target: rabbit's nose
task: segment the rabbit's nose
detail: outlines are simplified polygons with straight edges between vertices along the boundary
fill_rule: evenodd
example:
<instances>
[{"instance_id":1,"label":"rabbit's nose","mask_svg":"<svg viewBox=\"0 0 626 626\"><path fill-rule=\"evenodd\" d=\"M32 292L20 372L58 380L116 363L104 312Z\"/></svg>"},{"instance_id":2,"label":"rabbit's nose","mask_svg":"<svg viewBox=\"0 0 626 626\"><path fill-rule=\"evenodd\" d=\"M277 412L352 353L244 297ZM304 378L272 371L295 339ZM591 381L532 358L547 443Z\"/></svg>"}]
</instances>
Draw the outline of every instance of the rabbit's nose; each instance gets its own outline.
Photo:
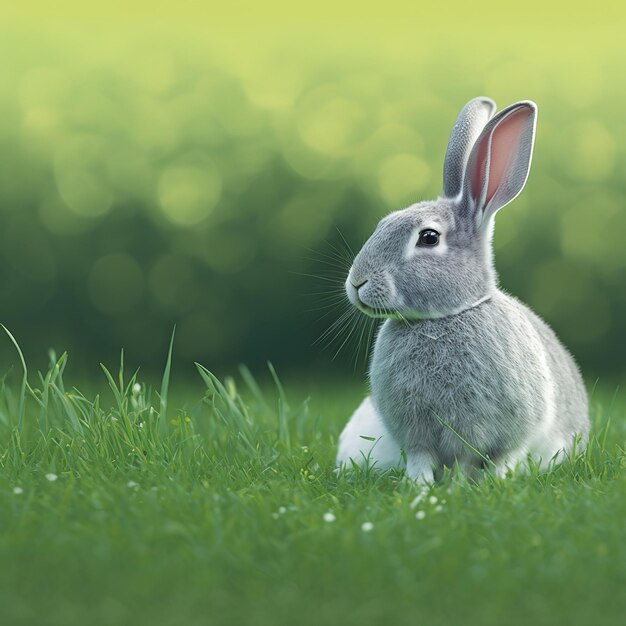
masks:
<instances>
[{"instance_id":1,"label":"rabbit's nose","mask_svg":"<svg viewBox=\"0 0 626 626\"><path fill-rule=\"evenodd\" d=\"M366 279L359 283L355 283L355 281L351 280L351 283L352 285L357 291L368 282L368 279Z\"/></svg>"}]
</instances>

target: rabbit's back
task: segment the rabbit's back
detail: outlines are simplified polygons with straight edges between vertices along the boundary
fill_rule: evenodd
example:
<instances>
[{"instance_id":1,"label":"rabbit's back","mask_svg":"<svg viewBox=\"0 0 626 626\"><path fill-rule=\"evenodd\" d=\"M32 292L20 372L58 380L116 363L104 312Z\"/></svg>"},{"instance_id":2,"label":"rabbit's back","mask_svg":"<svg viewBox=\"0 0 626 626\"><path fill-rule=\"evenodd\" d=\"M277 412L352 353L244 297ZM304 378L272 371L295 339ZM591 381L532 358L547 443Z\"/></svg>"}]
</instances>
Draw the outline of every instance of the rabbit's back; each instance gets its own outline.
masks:
<instances>
[{"instance_id":1,"label":"rabbit's back","mask_svg":"<svg viewBox=\"0 0 626 626\"><path fill-rule=\"evenodd\" d=\"M371 377L373 401L384 423L405 450L426 450L441 464L452 465L455 460L469 456L473 448L495 460L506 456L515 450L532 447L542 453L541 442L547 439L553 442L558 438L564 447L575 433L587 431L587 401L582 379L572 358L549 327L523 304L497 290L488 301L457 315L407 324L400 320L388 320L381 328L373 355Z\"/></svg>"},{"instance_id":2,"label":"rabbit's back","mask_svg":"<svg viewBox=\"0 0 626 626\"><path fill-rule=\"evenodd\" d=\"M541 341L545 347L548 365L552 377L554 389L555 415L553 432L555 436L560 436L566 445L570 444L573 434L581 434L585 443L589 430L589 416L588 399L583 379L579 369L573 357L567 349L558 338L552 328L530 309L515 299L509 297L513 304L522 308L534 327Z\"/></svg>"}]
</instances>

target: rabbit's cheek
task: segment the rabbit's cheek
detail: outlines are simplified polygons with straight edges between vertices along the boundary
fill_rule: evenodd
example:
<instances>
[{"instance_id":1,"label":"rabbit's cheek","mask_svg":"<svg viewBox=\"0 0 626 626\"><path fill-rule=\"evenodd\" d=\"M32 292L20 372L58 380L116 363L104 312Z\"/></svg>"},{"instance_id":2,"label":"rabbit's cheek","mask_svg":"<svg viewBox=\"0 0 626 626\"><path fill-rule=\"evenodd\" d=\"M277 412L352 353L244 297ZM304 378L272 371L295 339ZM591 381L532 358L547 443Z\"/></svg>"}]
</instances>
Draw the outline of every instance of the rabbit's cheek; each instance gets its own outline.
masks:
<instances>
[{"instance_id":1,"label":"rabbit's cheek","mask_svg":"<svg viewBox=\"0 0 626 626\"><path fill-rule=\"evenodd\" d=\"M384 277L385 295L389 308L397 308L400 303L398 301L398 291L393 277L391 273L385 270Z\"/></svg>"}]
</instances>

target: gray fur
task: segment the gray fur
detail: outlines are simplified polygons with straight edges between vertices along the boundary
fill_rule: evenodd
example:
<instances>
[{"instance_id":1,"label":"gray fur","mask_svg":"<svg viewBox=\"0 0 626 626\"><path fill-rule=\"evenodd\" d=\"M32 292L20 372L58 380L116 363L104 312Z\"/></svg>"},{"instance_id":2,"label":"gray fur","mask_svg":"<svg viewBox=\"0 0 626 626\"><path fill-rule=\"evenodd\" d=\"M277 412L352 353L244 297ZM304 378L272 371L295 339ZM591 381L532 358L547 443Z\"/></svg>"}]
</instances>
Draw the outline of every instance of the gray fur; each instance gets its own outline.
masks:
<instances>
[{"instance_id":1,"label":"gray fur","mask_svg":"<svg viewBox=\"0 0 626 626\"><path fill-rule=\"evenodd\" d=\"M582 378L574 361L551 329L521 302L499 290L492 260L491 242L494 213L521 192L529 171L535 127L535 104L523 101L504 110L484 126L466 161L460 193L415 205L384 218L356 257L345 285L350 301L369 315L388 318L380 329L373 354L370 376L373 406L386 430L407 455L407 471L413 478L431 480L434 472L457 461L468 470L479 465L486 454L500 469L525 460L529 454L546 463L556 454L570 450L576 434L586 437L589 428L587 398ZM440 245L429 249L414 245L420 229L435 227L441 234ZM489 180L490 166L500 158L500 175ZM480 164L481 141L489 162ZM517 115L514 122L506 122L511 111ZM492 184L491 198L486 198L486 188ZM469 184L475 179L474 194Z\"/></svg>"},{"instance_id":2,"label":"gray fur","mask_svg":"<svg viewBox=\"0 0 626 626\"><path fill-rule=\"evenodd\" d=\"M470 152L479 134L497 109L494 101L485 97L479 97L473 99L465 105L459 114L451 132L444 161L443 178L443 196L450 198L454 198L460 193L463 180L463 176Z\"/></svg>"}]
</instances>

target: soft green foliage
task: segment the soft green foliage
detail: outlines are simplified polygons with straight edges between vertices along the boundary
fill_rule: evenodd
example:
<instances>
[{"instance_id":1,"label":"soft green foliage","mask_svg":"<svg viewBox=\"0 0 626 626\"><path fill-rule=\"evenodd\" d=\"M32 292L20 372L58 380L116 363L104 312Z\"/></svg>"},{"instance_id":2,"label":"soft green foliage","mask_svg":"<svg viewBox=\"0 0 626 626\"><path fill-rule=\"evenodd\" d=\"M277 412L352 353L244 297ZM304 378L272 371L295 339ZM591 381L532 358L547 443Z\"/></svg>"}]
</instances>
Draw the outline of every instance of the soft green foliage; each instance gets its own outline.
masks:
<instances>
[{"instance_id":1,"label":"soft green foliage","mask_svg":"<svg viewBox=\"0 0 626 626\"><path fill-rule=\"evenodd\" d=\"M91 354L112 359L122 345L137 362L149 364L165 347L159 341L177 321L179 354L223 370L240 361L257 365L269 357L283 367L312 363L311 343L325 327L301 312L316 305L299 296L321 291L313 279L300 274L325 274L323 263L309 261L310 249L322 251L338 225L352 246L358 248L383 214L439 193L446 139L459 108L472 96L489 94L502 106L523 97L537 100L540 112L534 166L525 192L497 218L497 259L504 286L545 316L589 371L623 376L623 359L615 347L624 343L625 195L626 95L618 88L624 55L623 26L602 9L592 20L571 2L501 7L513 15L499 15L497 2L478 7L458 1L424 7L419 3L399 2L369 10L361 3L327 3L322 21L291 15L286 2L244 10L208 5L196 18L181 22L178 7L160 25L144 19L125 23L132 1L104 7L72 2L94 21L1 20L0 137L0 303L3 321L12 327L31 357L43 346L69 346L75 358L92 363ZM147 15L168 13L168 7L142 3ZM540 26L523 20L536 14L553 21ZM101 22L99 10L112 16Z\"/></svg>"},{"instance_id":2,"label":"soft green foliage","mask_svg":"<svg viewBox=\"0 0 626 626\"><path fill-rule=\"evenodd\" d=\"M292 405L276 377L276 390L263 394L248 371L242 368L242 391L231 378L222 383L202 366L196 367L206 388L203 398L175 406L172 395L164 418L167 375L158 395L135 375L105 371L103 393L91 399L64 383L65 354L35 383L0 387L0 622L14 626L142 624L368 625L387 624L622 624L626 575L626 482L624 478L624 401L617 396L593 393L594 432L590 446L548 474L534 471L500 480L487 473L478 485L450 476L425 491L394 474L378 475L371 470L337 474L332 467L337 432L359 399L360 391L338 389Z\"/></svg>"}]
</instances>

